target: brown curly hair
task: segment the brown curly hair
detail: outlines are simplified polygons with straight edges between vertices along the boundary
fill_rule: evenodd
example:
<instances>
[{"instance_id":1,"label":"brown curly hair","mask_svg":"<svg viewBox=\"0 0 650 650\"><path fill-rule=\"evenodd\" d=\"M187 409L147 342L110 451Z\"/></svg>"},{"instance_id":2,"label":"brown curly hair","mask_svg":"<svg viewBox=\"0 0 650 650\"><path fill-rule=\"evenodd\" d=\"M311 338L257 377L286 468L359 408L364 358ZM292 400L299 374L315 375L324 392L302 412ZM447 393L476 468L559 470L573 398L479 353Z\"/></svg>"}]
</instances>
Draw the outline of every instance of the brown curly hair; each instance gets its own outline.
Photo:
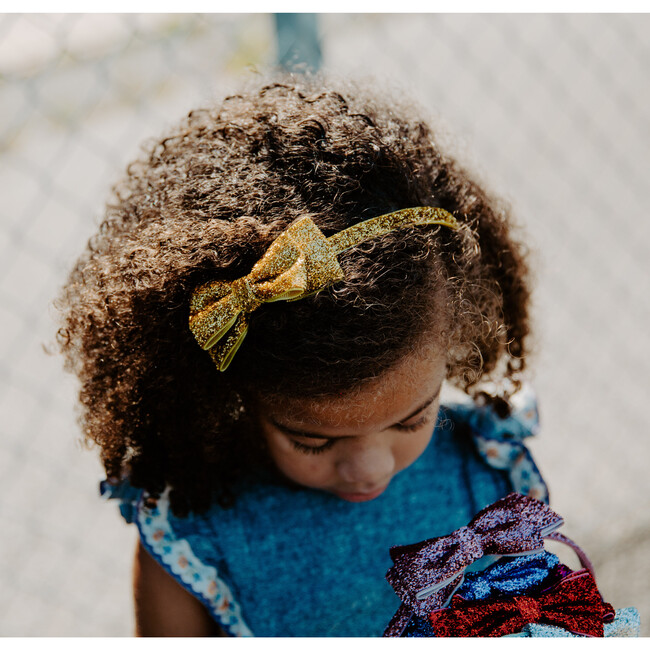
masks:
<instances>
[{"instance_id":1,"label":"brown curly hair","mask_svg":"<svg viewBox=\"0 0 650 650\"><path fill-rule=\"evenodd\" d=\"M491 197L436 145L429 127L406 104L382 93L381 100L355 83L292 76L257 81L217 106L194 111L164 138L150 143L114 190L103 222L74 268L57 301L62 320L57 339L68 369L80 378L81 422L85 438L98 444L109 479L129 475L131 483L157 496L168 484L175 514L205 510L216 499L225 506L237 493L236 483L267 462L243 396L255 391L290 396L320 397L345 391L382 375L412 350L435 337L448 351L448 380L476 398L486 379L515 383L524 367L529 320L528 270L522 245L514 240L507 209ZM230 281L247 274L273 240L297 218L309 214L327 236L374 216L413 206L438 206L450 211L462 225L460 232L433 226L402 229L344 252L339 259L347 280L304 300L265 305L254 313L247 338L226 372L218 373L207 353L200 349L188 328L189 299L195 286L214 279Z\"/></svg>"}]
</instances>

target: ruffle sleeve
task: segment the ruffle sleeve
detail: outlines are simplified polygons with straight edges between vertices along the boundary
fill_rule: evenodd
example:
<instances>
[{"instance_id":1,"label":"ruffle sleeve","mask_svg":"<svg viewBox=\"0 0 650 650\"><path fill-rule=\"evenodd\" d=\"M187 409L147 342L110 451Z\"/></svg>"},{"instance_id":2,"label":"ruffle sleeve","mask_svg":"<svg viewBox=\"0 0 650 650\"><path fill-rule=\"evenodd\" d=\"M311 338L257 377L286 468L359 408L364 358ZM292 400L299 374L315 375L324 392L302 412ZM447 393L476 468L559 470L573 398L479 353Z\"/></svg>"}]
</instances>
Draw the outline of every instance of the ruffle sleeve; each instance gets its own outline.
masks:
<instances>
[{"instance_id":1,"label":"ruffle sleeve","mask_svg":"<svg viewBox=\"0 0 650 650\"><path fill-rule=\"evenodd\" d=\"M525 386L511 398L512 409L509 416L502 419L490 405L478 406L473 402L452 403L447 406L453 412L454 418L464 423L469 427L472 439L480 456L489 466L507 472L514 490L528 496L548 503L549 495L547 486L524 440L539 433L539 413L535 394L529 386Z\"/></svg>"},{"instance_id":2,"label":"ruffle sleeve","mask_svg":"<svg viewBox=\"0 0 650 650\"><path fill-rule=\"evenodd\" d=\"M254 636L243 619L240 606L235 597L232 590L214 566L205 562L195 554L188 540L176 533L174 522L175 518L169 507L168 491L164 492L158 500L146 499L146 494L143 490L132 487L126 479L118 482L105 480L100 483L100 492L103 498L118 500L120 512L128 523L134 523L139 531L141 543L154 559L187 590L204 604L213 618L228 635L235 636Z\"/></svg>"}]
</instances>

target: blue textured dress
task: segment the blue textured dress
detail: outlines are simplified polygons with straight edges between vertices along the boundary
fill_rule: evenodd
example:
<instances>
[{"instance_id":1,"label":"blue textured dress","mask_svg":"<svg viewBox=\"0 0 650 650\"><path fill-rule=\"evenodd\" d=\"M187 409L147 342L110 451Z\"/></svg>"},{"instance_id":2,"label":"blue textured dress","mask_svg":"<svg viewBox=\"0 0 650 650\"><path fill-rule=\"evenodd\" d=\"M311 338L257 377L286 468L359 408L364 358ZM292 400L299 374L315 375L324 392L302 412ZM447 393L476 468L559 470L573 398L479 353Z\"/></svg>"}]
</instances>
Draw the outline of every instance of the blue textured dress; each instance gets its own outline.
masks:
<instances>
[{"instance_id":1,"label":"blue textured dress","mask_svg":"<svg viewBox=\"0 0 650 650\"><path fill-rule=\"evenodd\" d=\"M519 409L502 421L490 408L464 404L442 406L430 445L416 462L394 477L386 492L372 501L353 504L321 491L259 483L244 490L231 510L213 506L207 513L181 518L173 516L164 493L154 508L145 508L143 491L130 487L127 481L117 484L101 483L104 497L121 500L120 510L127 521L137 524L143 545L165 570L205 605L212 616L228 634L246 636L380 636L401 602L384 577L391 563L388 551L391 546L408 544L448 533L467 523L480 509L515 490L543 500L548 499L545 484L521 439L537 431L537 410L529 395L524 393Z\"/></svg>"}]
</instances>

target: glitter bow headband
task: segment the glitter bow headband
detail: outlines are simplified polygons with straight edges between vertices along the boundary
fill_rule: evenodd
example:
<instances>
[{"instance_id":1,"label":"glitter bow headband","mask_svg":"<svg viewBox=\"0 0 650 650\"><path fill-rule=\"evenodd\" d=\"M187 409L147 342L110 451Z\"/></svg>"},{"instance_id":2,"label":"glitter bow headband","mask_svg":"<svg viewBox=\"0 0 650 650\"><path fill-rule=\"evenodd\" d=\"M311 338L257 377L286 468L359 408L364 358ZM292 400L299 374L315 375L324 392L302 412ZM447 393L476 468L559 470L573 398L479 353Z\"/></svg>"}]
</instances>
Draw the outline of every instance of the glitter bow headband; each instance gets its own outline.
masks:
<instances>
[{"instance_id":1,"label":"glitter bow headband","mask_svg":"<svg viewBox=\"0 0 650 650\"><path fill-rule=\"evenodd\" d=\"M484 555L522 555L541 551L544 547L544 539L563 524L563 519L544 503L517 493L512 493L482 510L469 523L449 535L435 538L411 545L392 547L390 552L394 565L387 571L386 578L408 609L419 616L425 616L434 609L442 608L462 582L464 569Z\"/></svg>"},{"instance_id":2,"label":"glitter bow headband","mask_svg":"<svg viewBox=\"0 0 650 650\"><path fill-rule=\"evenodd\" d=\"M534 596L518 596L510 599L490 600L477 603L469 602L458 596L453 597L449 608L436 610L430 613L429 620L434 636L475 637L491 637L507 635L517 632L525 625L531 623L542 623L558 626L580 635L602 637L604 622L614 619L614 611L611 605L603 601L592 575L584 569L571 574L541 594Z\"/></svg>"},{"instance_id":3,"label":"glitter bow headband","mask_svg":"<svg viewBox=\"0 0 650 650\"><path fill-rule=\"evenodd\" d=\"M537 587L558 573L557 567L559 563L558 557L545 551L538 553L516 557L506 557L501 559L482 571L467 573L463 583L455 594L466 600L473 601L478 601L490 598L504 598L528 594Z\"/></svg>"},{"instance_id":4,"label":"glitter bow headband","mask_svg":"<svg viewBox=\"0 0 650 650\"><path fill-rule=\"evenodd\" d=\"M441 208L417 207L405 209L366 220L327 238L309 217L301 217L279 235L248 275L231 282L213 281L196 288L191 299L189 326L196 339L203 349L208 351L219 370L225 371L243 341L249 326L249 314L266 302L299 300L345 278L337 259L340 253L365 241L404 227L420 225L441 225L456 230L460 226L451 214Z\"/></svg>"}]
</instances>

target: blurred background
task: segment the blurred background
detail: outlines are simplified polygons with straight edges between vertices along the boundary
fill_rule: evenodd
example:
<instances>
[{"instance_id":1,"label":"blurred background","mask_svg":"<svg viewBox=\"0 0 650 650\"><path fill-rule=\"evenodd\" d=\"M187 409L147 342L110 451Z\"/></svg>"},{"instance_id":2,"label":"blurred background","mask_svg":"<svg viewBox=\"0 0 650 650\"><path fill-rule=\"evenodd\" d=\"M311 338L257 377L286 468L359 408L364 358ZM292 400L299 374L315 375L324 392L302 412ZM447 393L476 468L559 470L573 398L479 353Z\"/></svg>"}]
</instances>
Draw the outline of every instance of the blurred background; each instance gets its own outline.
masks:
<instances>
[{"instance_id":1,"label":"blurred background","mask_svg":"<svg viewBox=\"0 0 650 650\"><path fill-rule=\"evenodd\" d=\"M223 96L241 80L278 63L291 67L298 64L403 88L424 110L460 159L493 190L508 199L531 246L536 277L536 351L532 378L540 400L543 435L529 444L549 484L553 507L567 519L563 531L580 544L595 563L600 590L615 607L636 606L642 614L642 635L650 632L650 539L648 395L650 364L650 220L648 216L650 15L367 14L49 15L3 14L0 18L0 438L0 636L128 636L134 631L129 576L136 531L123 524L115 506L99 501L97 485L103 474L95 452L83 450L75 420L76 382L62 372L61 359L44 354L55 333L51 300L101 218L108 191L146 138L156 136L191 109Z\"/></svg>"}]
</instances>

